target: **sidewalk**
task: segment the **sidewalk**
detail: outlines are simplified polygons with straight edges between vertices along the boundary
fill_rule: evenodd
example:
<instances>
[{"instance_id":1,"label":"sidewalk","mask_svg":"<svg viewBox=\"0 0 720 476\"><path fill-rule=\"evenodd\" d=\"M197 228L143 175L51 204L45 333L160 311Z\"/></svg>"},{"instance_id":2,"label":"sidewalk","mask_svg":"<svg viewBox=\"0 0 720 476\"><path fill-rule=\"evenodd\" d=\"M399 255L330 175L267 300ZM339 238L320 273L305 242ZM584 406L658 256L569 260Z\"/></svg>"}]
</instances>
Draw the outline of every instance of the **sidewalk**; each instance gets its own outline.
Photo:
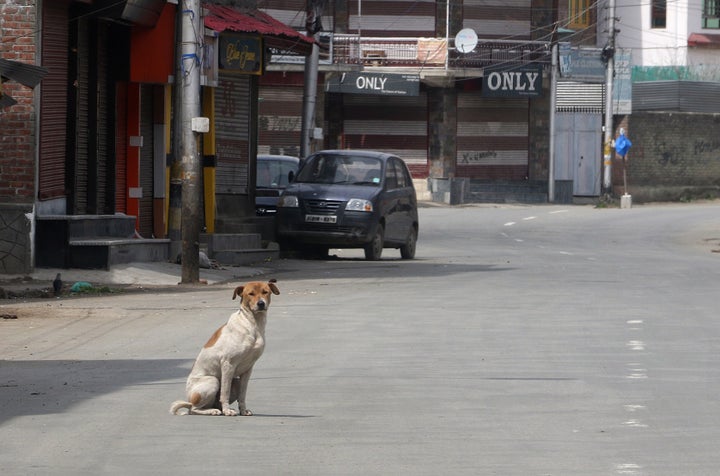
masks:
<instances>
[{"instance_id":1,"label":"sidewalk","mask_svg":"<svg viewBox=\"0 0 720 476\"><path fill-rule=\"evenodd\" d=\"M72 285L77 282L88 282L96 289L107 287L112 289L127 288L162 287L179 286L183 272L181 265L168 262L137 262L128 264L116 265L109 270L101 270L36 268L34 272L28 275L0 275L0 302L9 297L47 297L53 294L53 281L59 272L63 283L64 293L68 293ZM201 284L197 286L218 284L235 281L245 281L249 278L263 274L269 270L260 266L221 266L216 269L200 269Z\"/></svg>"}]
</instances>

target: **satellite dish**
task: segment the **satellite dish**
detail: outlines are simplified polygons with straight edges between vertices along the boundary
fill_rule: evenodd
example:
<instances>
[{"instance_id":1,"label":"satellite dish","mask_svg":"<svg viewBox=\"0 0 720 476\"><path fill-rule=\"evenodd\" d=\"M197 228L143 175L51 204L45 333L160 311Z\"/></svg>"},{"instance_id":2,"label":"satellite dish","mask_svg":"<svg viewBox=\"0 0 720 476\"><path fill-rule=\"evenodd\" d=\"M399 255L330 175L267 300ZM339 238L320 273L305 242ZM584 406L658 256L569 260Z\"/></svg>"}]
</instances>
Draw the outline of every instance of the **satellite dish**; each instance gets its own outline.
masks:
<instances>
[{"instance_id":1,"label":"satellite dish","mask_svg":"<svg viewBox=\"0 0 720 476\"><path fill-rule=\"evenodd\" d=\"M456 50L461 53L469 53L473 51L477 45L478 41L477 35L473 29L469 28L464 28L457 33L454 41Z\"/></svg>"}]
</instances>

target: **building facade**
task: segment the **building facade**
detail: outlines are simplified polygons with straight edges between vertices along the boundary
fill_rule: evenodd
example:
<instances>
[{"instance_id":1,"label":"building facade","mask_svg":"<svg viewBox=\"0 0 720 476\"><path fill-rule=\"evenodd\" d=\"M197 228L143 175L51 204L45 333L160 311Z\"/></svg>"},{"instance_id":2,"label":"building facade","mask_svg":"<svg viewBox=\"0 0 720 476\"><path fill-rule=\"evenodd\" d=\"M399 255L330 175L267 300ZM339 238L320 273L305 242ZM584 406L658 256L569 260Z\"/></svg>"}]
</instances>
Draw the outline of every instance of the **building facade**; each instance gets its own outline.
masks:
<instances>
[{"instance_id":1,"label":"building facade","mask_svg":"<svg viewBox=\"0 0 720 476\"><path fill-rule=\"evenodd\" d=\"M716 198L720 193L720 96L720 3L713 0L687 0L672 2L654 1L616 6L616 15L619 19L615 41L618 48L625 48L632 52L630 62L632 81L632 114L621 114L616 117L616 130L623 126L633 143L626 161L615 160L614 181L618 193L624 193L622 171L626 172L629 193L635 201L664 200L691 200L695 198ZM607 31L597 30L601 42L608 41Z\"/></svg>"}]
</instances>

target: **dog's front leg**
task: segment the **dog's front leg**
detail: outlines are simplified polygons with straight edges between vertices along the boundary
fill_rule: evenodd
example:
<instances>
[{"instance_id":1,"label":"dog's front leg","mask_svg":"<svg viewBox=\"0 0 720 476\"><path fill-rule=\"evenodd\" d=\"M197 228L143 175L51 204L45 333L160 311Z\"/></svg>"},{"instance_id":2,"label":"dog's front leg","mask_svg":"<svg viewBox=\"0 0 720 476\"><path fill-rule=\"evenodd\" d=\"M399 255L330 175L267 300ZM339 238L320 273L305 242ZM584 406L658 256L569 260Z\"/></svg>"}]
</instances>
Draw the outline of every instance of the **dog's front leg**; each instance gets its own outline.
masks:
<instances>
[{"instance_id":1,"label":"dog's front leg","mask_svg":"<svg viewBox=\"0 0 720 476\"><path fill-rule=\"evenodd\" d=\"M219 400L223 414L227 416L236 416L237 412L230 408L230 396L233 383L234 367L227 361L221 363L221 383Z\"/></svg>"},{"instance_id":2,"label":"dog's front leg","mask_svg":"<svg viewBox=\"0 0 720 476\"><path fill-rule=\"evenodd\" d=\"M240 415L247 416L251 416L254 414L248 409L247 409L245 400L249 381L252 370L252 368L246 372L235 379L237 383L237 395L238 407Z\"/></svg>"}]
</instances>

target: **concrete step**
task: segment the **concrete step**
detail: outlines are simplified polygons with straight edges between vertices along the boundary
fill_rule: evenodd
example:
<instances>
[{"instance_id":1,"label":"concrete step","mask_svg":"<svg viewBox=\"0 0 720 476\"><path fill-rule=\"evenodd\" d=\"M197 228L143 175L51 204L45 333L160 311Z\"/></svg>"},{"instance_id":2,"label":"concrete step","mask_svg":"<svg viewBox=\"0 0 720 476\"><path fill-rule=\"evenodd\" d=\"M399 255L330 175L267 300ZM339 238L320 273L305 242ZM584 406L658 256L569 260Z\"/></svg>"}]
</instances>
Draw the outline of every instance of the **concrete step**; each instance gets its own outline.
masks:
<instances>
[{"instance_id":1,"label":"concrete step","mask_svg":"<svg viewBox=\"0 0 720 476\"><path fill-rule=\"evenodd\" d=\"M264 240L260 233L213 233L213 234L201 234L201 249L204 248L209 258L216 261L222 265L245 265L259 263L270 260L279 258L279 249L276 243Z\"/></svg>"},{"instance_id":2,"label":"concrete step","mask_svg":"<svg viewBox=\"0 0 720 476\"><path fill-rule=\"evenodd\" d=\"M68 250L68 267L83 269L109 269L114 265L135 262L145 262L168 261L169 257L170 239L124 239L109 237L96 237L98 238L70 240Z\"/></svg>"},{"instance_id":3,"label":"concrete step","mask_svg":"<svg viewBox=\"0 0 720 476\"><path fill-rule=\"evenodd\" d=\"M280 255L279 249L275 247L270 247L266 248L249 249L233 250L225 250L215 252L212 258L222 265L244 265L259 264L265 262L279 259Z\"/></svg>"},{"instance_id":4,"label":"concrete step","mask_svg":"<svg viewBox=\"0 0 720 476\"><path fill-rule=\"evenodd\" d=\"M509 181L492 181L472 180L467 184L464 195L465 203L547 203L547 184L542 182L532 181L517 182Z\"/></svg>"}]
</instances>

